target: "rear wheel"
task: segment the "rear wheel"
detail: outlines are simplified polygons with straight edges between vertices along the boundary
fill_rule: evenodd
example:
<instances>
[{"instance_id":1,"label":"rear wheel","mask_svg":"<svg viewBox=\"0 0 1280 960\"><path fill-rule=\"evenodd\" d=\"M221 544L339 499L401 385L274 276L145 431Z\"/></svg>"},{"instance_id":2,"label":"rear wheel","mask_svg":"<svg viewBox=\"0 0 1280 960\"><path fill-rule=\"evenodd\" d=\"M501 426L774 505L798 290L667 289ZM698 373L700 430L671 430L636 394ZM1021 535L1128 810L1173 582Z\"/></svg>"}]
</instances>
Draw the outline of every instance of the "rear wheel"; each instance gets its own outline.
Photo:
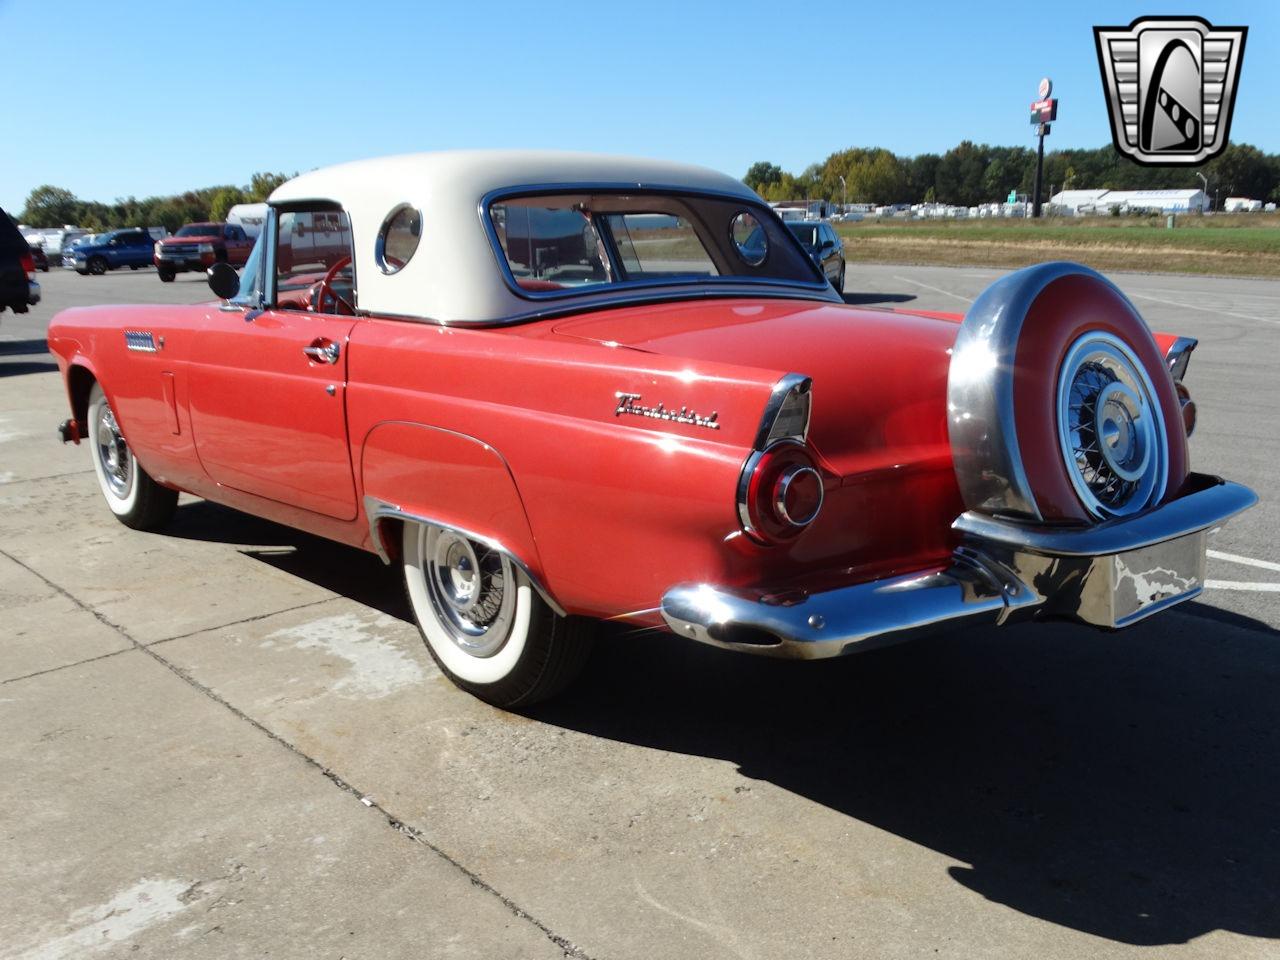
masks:
<instances>
[{"instance_id":1,"label":"rear wheel","mask_svg":"<svg viewBox=\"0 0 1280 960\"><path fill-rule=\"evenodd\" d=\"M122 523L134 529L153 530L164 526L171 518L176 507L178 493L157 483L141 468L123 436L114 414L100 385L94 384L90 394L86 427L92 449L93 463L100 487L110 509Z\"/></svg>"},{"instance_id":2,"label":"rear wheel","mask_svg":"<svg viewBox=\"0 0 1280 960\"><path fill-rule=\"evenodd\" d=\"M90 274L95 275L103 275L106 271L108 267L107 262L102 256L94 256L89 259L86 266Z\"/></svg>"},{"instance_id":3,"label":"rear wheel","mask_svg":"<svg viewBox=\"0 0 1280 960\"><path fill-rule=\"evenodd\" d=\"M402 558L408 596L426 646L441 669L456 685L488 703L505 708L527 706L546 699L563 690L580 672L592 647L594 621L558 616L506 554L448 529L406 521L402 538Z\"/></svg>"}]
</instances>

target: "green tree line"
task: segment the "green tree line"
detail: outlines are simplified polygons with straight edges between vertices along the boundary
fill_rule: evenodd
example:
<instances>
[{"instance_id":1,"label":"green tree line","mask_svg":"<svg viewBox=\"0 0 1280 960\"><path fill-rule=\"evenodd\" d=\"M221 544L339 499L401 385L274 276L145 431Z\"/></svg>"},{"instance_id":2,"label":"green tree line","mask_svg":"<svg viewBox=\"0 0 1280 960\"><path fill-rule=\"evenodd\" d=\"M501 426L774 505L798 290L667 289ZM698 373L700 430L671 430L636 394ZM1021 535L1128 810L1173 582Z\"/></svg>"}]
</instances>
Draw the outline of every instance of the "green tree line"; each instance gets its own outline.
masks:
<instances>
[{"instance_id":1,"label":"green tree line","mask_svg":"<svg viewBox=\"0 0 1280 960\"><path fill-rule=\"evenodd\" d=\"M122 227L142 227L163 226L172 232L186 223L204 221L223 221L232 205L264 201L275 188L291 177L282 173L254 173L249 184L242 186L214 186L173 195L142 198L130 197L107 203L82 200L64 188L46 184L32 190L18 219L21 223L36 227L59 227L65 224L75 224L95 232Z\"/></svg>"},{"instance_id":2,"label":"green tree line","mask_svg":"<svg viewBox=\"0 0 1280 960\"><path fill-rule=\"evenodd\" d=\"M967 206L1004 200L1011 191L1028 195L1033 188L1036 154L1031 148L986 145L965 141L942 154L926 153L911 157L899 156L883 148L851 148L837 152L794 175L765 160L751 165L742 180L767 200L824 199L839 202L878 204L936 202ZM1096 149L1053 150L1045 155L1043 187L1046 201L1049 189L1190 189L1203 187L1197 173L1207 177L1211 197L1216 192L1220 201L1231 195L1280 202L1280 154L1267 154L1248 144L1232 144L1218 157L1198 167L1142 167L1120 156L1111 145Z\"/></svg>"}]
</instances>

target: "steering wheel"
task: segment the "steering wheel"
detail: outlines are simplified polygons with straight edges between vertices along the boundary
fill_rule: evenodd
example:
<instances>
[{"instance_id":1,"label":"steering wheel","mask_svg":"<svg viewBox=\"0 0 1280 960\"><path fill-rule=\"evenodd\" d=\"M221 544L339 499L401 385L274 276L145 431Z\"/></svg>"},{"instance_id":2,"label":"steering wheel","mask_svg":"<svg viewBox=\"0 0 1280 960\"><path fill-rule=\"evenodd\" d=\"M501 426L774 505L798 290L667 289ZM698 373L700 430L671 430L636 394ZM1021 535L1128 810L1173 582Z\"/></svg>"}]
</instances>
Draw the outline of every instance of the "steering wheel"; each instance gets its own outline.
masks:
<instances>
[{"instance_id":1,"label":"steering wheel","mask_svg":"<svg viewBox=\"0 0 1280 960\"><path fill-rule=\"evenodd\" d=\"M336 293L332 285L338 273L351 264L352 260L351 256L345 256L336 261L327 271L322 279L318 282L313 299L313 308L322 313L327 299L331 299L334 303L336 312L342 312L341 307L350 315L356 314L354 306L344 298Z\"/></svg>"}]
</instances>

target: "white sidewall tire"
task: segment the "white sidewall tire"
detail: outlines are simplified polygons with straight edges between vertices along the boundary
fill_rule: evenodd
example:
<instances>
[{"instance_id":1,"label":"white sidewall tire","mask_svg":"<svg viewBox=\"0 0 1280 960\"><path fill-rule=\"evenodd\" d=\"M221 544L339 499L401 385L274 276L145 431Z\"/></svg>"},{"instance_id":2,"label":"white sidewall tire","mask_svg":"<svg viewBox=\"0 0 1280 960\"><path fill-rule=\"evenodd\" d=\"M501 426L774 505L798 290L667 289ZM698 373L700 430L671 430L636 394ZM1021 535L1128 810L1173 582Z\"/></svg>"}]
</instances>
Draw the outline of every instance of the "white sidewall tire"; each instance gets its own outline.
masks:
<instances>
[{"instance_id":1,"label":"white sidewall tire","mask_svg":"<svg viewBox=\"0 0 1280 960\"><path fill-rule=\"evenodd\" d=\"M112 512L118 516L127 516L133 512L138 502L140 488L138 463L131 449L128 451L130 484L126 494L122 497L115 492L108 481L98 450L98 425L102 407L108 406L106 398L100 386L95 385L91 394L88 408L87 425L91 447L91 457L97 479L105 500Z\"/></svg>"},{"instance_id":2,"label":"white sidewall tire","mask_svg":"<svg viewBox=\"0 0 1280 960\"><path fill-rule=\"evenodd\" d=\"M516 585L515 611L507 640L497 652L488 657L477 657L467 653L458 646L439 619L429 594L420 544L428 529L424 524L405 522L403 526L402 551L405 580L414 613L425 639L433 653L448 671L464 682L479 685L488 685L502 682L517 669L526 650L536 597L527 577L513 565L512 570Z\"/></svg>"}]
</instances>

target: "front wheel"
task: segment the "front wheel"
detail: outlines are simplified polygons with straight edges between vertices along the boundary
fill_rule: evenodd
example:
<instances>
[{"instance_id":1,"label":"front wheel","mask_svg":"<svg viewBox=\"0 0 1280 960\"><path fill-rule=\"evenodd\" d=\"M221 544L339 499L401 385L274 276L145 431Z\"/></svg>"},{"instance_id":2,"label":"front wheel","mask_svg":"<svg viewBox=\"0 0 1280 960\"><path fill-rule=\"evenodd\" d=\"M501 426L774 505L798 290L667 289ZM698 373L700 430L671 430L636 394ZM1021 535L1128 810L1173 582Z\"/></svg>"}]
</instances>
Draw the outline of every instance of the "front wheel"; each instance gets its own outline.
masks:
<instances>
[{"instance_id":1,"label":"front wheel","mask_svg":"<svg viewBox=\"0 0 1280 960\"><path fill-rule=\"evenodd\" d=\"M835 285L837 292L843 296L845 289L846 265L842 261Z\"/></svg>"},{"instance_id":2,"label":"front wheel","mask_svg":"<svg viewBox=\"0 0 1280 960\"><path fill-rule=\"evenodd\" d=\"M507 709L531 705L559 693L579 674L589 654L594 634L594 621L556 615L526 576L504 553L450 530L426 524L405 522L402 539L403 566L408 596L426 646L441 669L456 685L490 704Z\"/></svg>"},{"instance_id":3,"label":"front wheel","mask_svg":"<svg viewBox=\"0 0 1280 960\"><path fill-rule=\"evenodd\" d=\"M95 275L104 275L108 267L106 260L100 256L95 256L90 258L87 264L87 268L90 274Z\"/></svg>"},{"instance_id":4,"label":"front wheel","mask_svg":"<svg viewBox=\"0 0 1280 960\"><path fill-rule=\"evenodd\" d=\"M100 487L109 507L120 521L133 529L154 530L164 526L175 512L178 495L177 491L161 486L143 470L123 436L114 414L100 385L94 384L90 395L86 425L92 450L94 468Z\"/></svg>"},{"instance_id":5,"label":"front wheel","mask_svg":"<svg viewBox=\"0 0 1280 960\"><path fill-rule=\"evenodd\" d=\"M157 272L160 280L166 283L173 282L177 273L172 268L158 267Z\"/></svg>"}]
</instances>

